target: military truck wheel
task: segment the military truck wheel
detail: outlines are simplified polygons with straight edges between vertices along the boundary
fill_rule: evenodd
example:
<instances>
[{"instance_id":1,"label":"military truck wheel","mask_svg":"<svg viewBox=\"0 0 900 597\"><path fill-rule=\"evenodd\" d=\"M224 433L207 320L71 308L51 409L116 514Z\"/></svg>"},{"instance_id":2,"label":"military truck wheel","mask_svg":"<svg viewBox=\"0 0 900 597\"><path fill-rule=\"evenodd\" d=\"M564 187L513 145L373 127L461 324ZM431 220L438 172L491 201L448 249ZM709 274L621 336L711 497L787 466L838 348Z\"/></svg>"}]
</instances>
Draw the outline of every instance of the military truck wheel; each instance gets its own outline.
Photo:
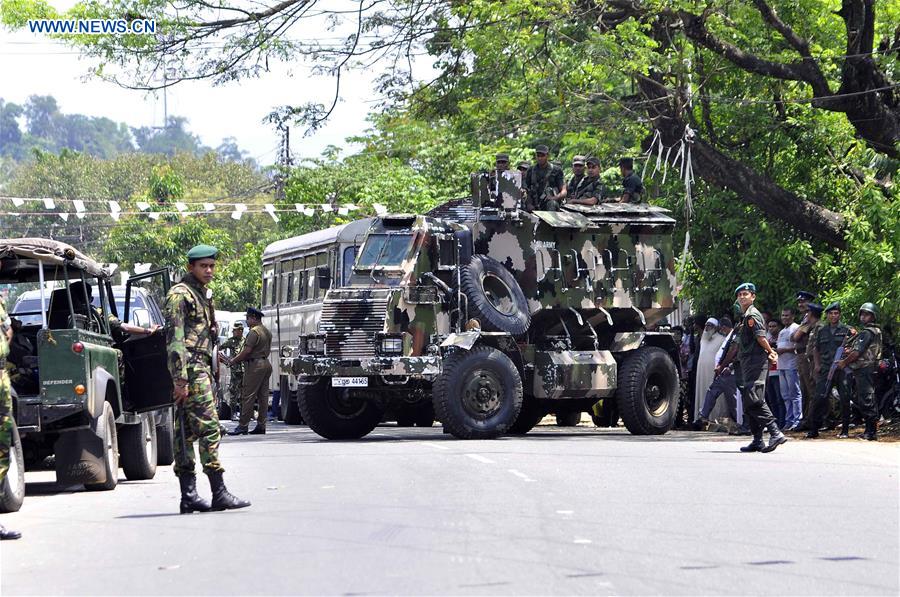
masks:
<instances>
[{"instance_id":1,"label":"military truck wheel","mask_svg":"<svg viewBox=\"0 0 900 597\"><path fill-rule=\"evenodd\" d=\"M619 369L616 396L619 413L630 433L640 435L663 434L672 428L676 414L679 391L679 378L674 362L664 350L654 347L643 347L636 350L626 358Z\"/></svg>"},{"instance_id":2,"label":"military truck wheel","mask_svg":"<svg viewBox=\"0 0 900 597\"><path fill-rule=\"evenodd\" d=\"M522 380L512 360L499 350L486 346L478 346L468 351L458 351L445 360L443 371L433 385L433 401L435 413L449 432L459 439L488 439L497 437L507 432L515 422L521 411L523 400Z\"/></svg>"},{"instance_id":3,"label":"military truck wheel","mask_svg":"<svg viewBox=\"0 0 900 597\"><path fill-rule=\"evenodd\" d=\"M174 461L174 416L170 407L164 415L162 424L156 426L157 450L157 465L162 466L166 466L171 465Z\"/></svg>"},{"instance_id":4,"label":"military truck wheel","mask_svg":"<svg viewBox=\"0 0 900 597\"><path fill-rule=\"evenodd\" d=\"M314 384L301 384L298 390L298 399L299 409L303 419L312 430L322 437L336 440L357 439L366 435L376 427L383 417L382 409L373 401L348 389L331 388L331 378L323 377Z\"/></svg>"},{"instance_id":5,"label":"military truck wheel","mask_svg":"<svg viewBox=\"0 0 900 597\"><path fill-rule=\"evenodd\" d=\"M123 470L127 479L132 480L146 480L151 479L155 476L157 465L157 445L156 428L150 415L145 413L140 415L140 424L125 425L121 428L120 457Z\"/></svg>"},{"instance_id":6,"label":"military truck wheel","mask_svg":"<svg viewBox=\"0 0 900 597\"><path fill-rule=\"evenodd\" d=\"M566 411L564 412L560 412L555 415L557 427L573 427L578 425L581 420L581 411Z\"/></svg>"},{"instance_id":7,"label":"military truck wheel","mask_svg":"<svg viewBox=\"0 0 900 597\"><path fill-rule=\"evenodd\" d=\"M546 414L546 408L536 400L525 398L518 417L509 429L507 433L513 435L523 435L527 433L540 423Z\"/></svg>"},{"instance_id":8,"label":"military truck wheel","mask_svg":"<svg viewBox=\"0 0 900 597\"><path fill-rule=\"evenodd\" d=\"M283 414L282 418L284 423L290 425L299 425L303 423L303 420L299 408L296 393L288 390L287 394L283 395L282 400L282 410Z\"/></svg>"},{"instance_id":9,"label":"military truck wheel","mask_svg":"<svg viewBox=\"0 0 900 597\"><path fill-rule=\"evenodd\" d=\"M9 457L9 469L0 486L0 511L5 513L18 511L21 507L25 496L25 474L23 451L19 433L15 421L9 416L11 425L11 443Z\"/></svg>"},{"instance_id":10,"label":"military truck wheel","mask_svg":"<svg viewBox=\"0 0 900 597\"><path fill-rule=\"evenodd\" d=\"M468 317L478 319L484 331L493 331L506 332L516 336L524 335L530 324L530 313L524 293L511 272L495 260L483 255L474 255L468 265L462 266L460 270L462 291L468 299Z\"/></svg>"},{"instance_id":11,"label":"military truck wheel","mask_svg":"<svg viewBox=\"0 0 900 597\"><path fill-rule=\"evenodd\" d=\"M105 481L97 483L84 483L85 489L91 491L102 491L115 489L118 481L119 455L118 436L112 407L108 402L104 402L103 411L94 423L92 431L95 436L101 440L102 453L100 459L105 475Z\"/></svg>"}]
</instances>

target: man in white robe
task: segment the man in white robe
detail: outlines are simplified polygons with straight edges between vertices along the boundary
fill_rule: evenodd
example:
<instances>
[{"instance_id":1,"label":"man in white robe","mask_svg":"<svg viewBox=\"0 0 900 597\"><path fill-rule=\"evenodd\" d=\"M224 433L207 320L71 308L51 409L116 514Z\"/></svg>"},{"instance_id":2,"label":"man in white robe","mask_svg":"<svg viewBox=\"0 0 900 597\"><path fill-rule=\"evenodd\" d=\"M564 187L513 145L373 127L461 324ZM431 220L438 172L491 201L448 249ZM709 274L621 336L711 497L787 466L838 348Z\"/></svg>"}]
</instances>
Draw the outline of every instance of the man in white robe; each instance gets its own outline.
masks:
<instances>
[{"instance_id":1,"label":"man in white robe","mask_svg":"<svg viewBox=\"0 0 900 597\"><path fill-rule=\"evenodd\" d=\"M697 371L695 388L694 413L694 420L699 417L704 398L714 378L715 362L715 356L724 341L724 336L718 333L718 320L710 317L705 324L700 343L700 350L696 360Z\"/></svg>"}]
</instances>

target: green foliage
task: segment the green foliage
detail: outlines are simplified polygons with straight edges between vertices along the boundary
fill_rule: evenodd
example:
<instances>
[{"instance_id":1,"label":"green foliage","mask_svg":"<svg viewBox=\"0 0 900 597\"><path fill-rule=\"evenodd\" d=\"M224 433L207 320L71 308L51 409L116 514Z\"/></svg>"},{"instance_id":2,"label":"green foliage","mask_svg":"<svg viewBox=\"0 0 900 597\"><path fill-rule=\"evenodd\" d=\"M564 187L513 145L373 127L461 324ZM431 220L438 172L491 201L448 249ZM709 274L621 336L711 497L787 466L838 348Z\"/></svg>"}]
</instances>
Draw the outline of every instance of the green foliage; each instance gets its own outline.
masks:
<instances>
[{"instance_id":1,"label":"green foliage","mask_svg":"<svg viewBox=\"0 0 900 597\"><path fill-rule=\"evenodd\" d=\"M182 199L184 195L183 183L180 176L177 175L168 164L162 164L152 168L150 176L149 187L149 197L159 204L163 204Z\"/></svg>"}]
</instances>

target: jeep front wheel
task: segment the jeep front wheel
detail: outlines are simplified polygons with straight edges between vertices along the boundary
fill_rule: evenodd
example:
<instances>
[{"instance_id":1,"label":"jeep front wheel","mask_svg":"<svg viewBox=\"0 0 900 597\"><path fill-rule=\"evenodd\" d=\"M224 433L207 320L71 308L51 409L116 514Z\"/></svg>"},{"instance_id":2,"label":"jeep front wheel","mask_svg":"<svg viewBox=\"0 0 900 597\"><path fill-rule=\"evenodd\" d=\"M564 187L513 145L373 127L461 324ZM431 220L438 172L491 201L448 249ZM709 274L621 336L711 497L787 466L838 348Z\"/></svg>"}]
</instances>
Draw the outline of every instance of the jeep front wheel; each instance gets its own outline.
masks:
<instances>
[{"instance_id":1,"label":"jeep front wheel","mask_svg":"<svg viewBox=\"0 0 900 597\"><path fill-rule=\"evenodd\" d=\"M313 384L300 384L297 394L297 401L302 418L311 429L323 438L336 440L357 439L366 435L374 429L382 419L383 411L369 395L359 390L331 387L331 378L323 377Z\"/></svg>"},{"instance_id":2,"label":"jeep front wheel","mask_svg":"<svg viewBox=\"0 0 900 597\"><path fill-rule=\"evenodd\" d=\"M671 358L664 350L654 347L641 347L626 357L619 369L616 396L619 413L630 433L638 435L664 434L672 428L676 413L679 390L679 379L677 370Z\"/></svg>"},{"instance_id":3,"label":"jeep front wheel","mask_svg":"<svg viewBox=\"0 0 900 597\"><path fill-rule=\"evenodd\" d=\"M478 346L468 351L459 350L446 359L443 370L433 386L433 402L436 415L450 433L459 439L488 439L497 437L507 432L515 422L522 408L523 396L522 381L518 371L510 358L502 352L489 346Z\"/></svg>"},{"instance_id":4,"label":"jeep front wheel","mask_svg":"<svg viewBox=\"0 0 900 597\"><path fill-rule=\"evenodd\" d=\"M145 480L152 479L155 475L157 464L157 443L156 428L150 415L145 413L140 415L141 423L122 426L120 437L120 457L123 470L127 479L132 480Z\"/></svg>"}]
</instances>

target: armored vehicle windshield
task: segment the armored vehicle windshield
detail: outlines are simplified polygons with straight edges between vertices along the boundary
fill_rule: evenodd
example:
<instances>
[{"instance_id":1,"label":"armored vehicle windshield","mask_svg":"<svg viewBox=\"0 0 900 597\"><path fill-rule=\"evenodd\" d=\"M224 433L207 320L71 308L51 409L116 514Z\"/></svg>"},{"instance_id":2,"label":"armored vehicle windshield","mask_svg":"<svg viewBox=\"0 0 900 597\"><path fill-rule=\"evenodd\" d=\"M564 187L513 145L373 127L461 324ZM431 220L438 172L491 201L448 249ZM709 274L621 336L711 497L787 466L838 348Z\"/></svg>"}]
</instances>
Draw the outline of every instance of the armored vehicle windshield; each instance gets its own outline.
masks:
<instances>
[{"instance_id":1,"label":"armored vehicle windshield","mask_svg":"<svg viewBox=\"0 0 900 597\"><path fill-rule=\"evenodd\" d=\"M356 265L357 269L373 269L379 267L400 267L403 261L409 254L413 239L413 234L369 234Z\"/></svg>"}]
</instances>

